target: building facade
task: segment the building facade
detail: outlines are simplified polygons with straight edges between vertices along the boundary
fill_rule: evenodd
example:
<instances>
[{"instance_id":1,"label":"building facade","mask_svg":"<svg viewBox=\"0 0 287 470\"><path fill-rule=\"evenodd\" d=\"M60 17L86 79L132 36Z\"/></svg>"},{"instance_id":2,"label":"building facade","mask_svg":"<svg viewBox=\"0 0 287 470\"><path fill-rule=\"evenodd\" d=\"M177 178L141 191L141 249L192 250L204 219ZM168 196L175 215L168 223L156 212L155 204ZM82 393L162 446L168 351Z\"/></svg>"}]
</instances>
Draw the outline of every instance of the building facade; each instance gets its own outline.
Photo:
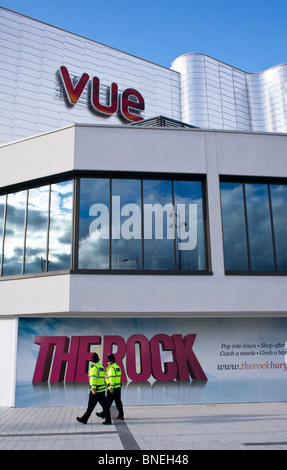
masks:
<instances>
[{"instance_id":1,"label":"building facade","mask_svg":"<svg viewBox=\"0 0 287 470\"><path fill-rule=\"evenodd\" d=\"M186 54L176 59L172 64L172 68L180 72L181 78L181 89L182 121L191 122L198 127L220 129L275 132L286 132L287 117L286 104L286 96L287 68L286 64L279 65L260 73L247 73L211 58L200 54Z\"/></svg>"},{"instance_id":2,"label":"building facade","mask_svg":"<svg viewBox=\"0 0 287 470\"><path fill-rule=\"evenodd\" d=\"M104 363L107 354L114 352L123 370L123 397L125 404L170 404L286 400L287 284L287 171L286 102L285 97L287 65L281 65L260 74L247 74L203 55L189 54L175 60L170 70L1 8L1 58L8 66L2 70L3 109L1 113L0 182L0 371L5 383L0 392L0 406L20 406L84 404L86 399L87 364L96 350Z\"/></svg>"},{"instance_id":3,"label":"building facade","mask_svg":"<svg viewBox=\"0 0 287 470\"><path fill-rule=\"evenodd\" d=\"M125 124L129 122L119 109L114 112L99 112L91 99L94 77L99 79L99 100L102 106L109 105L112 82L117 85L119 95L131 87L143 96L145 105L140 114L141 119L149 119L161 115L201 128L286 133L287 129L287 105L286 100L287 64L281 64L260 73L247 73L205 55L193 53L184 55L174 60L171 70L71 33L1 8L0 13L1 95L2 111L0 117L0 143L4 143L38 134L75 123L95 124L104 122L103 117L111 124ZM76 86L81 77L87 79L77 98L76 104L72 104L67 95L61 72L62 65L66 68L72 83Z\"/></svg>"}]
</instances>

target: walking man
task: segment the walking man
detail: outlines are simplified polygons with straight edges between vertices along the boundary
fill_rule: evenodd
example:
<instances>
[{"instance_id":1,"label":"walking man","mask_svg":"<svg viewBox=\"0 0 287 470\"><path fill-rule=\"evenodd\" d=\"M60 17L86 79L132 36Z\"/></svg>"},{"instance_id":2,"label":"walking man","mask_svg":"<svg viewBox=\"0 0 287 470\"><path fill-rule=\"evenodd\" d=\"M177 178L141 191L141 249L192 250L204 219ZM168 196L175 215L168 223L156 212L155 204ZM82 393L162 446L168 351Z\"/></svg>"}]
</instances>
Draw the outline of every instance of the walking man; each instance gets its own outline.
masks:
<instances>
[{"instance_id":1,"label":"walking man","mask_svg":"<svg viewBox=\"0 0 287 470\"><path fill-rule=\"evenodd\" d=\"M120 367L116 364L115 360L115 356L113 354L109 354L107 358L107 363L108 365L106 369L106 374L107 394L107 406L109 410L114 400L118 411L117 419L124 420L123 405L121 399L121 371ZM104 410L100 413L95 413L100 417L105 418Z\"/></svg>"},{"instance_id":2,"label":"walking man","mask_svg":"<svg viewBox=\"0 0 287 470\"><path fill-rule=\"evenodd\" d=\"M107 401L105 395L105 370L100 363L98 354L94 353L92 357L92 363L89 368L89 384L91 389L90 391L88 405L86 411L82 417L77 417L77 421L86 424L92 413L97 403L99 402L103 409L103 415L102 417L106 420L102 423L107 425L111 424L111 420L109 408L107 405Z\"/></svg>"}]
</instances>

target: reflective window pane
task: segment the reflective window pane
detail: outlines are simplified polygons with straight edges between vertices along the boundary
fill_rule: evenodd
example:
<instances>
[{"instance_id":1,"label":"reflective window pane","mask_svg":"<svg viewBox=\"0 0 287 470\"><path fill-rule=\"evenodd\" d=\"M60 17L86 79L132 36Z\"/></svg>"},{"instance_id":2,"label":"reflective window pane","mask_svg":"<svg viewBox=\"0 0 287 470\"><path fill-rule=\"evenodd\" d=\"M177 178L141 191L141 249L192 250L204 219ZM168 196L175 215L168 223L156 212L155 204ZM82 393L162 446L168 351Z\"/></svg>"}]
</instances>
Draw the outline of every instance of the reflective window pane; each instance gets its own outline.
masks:
<instances>
[{"instance_id":1,"label":"reflective window pane","mask_svg":"<svg viewBox=\"0 0 287 470\"><path fill-rule=\"evenodd\" d=\"M287 185L270 185L271 200L273 220L274 233L276 254L277 268L280 271L287 271Z\"/></svg>"},{"instance_id":2,"label":"reflective window pane","mask_svg":"<svg viewBox=\"0 0 287 470\"><path fill-rule=\"evenodd\" d=\"M70 269L71 253L71 241L72 219L73 193L73 181L67 181L65 182L57 183L51 185L51 198L50 219L49 242L48 271L63 270Z\"/></svg>"},{"instance_id":3,"label":"reflective window pane","mask_svg":"<svg viewBox=\"0 0 287 470\"><path fill-rule=\"evenodd\" d=\"M0 268L1 270L2 254L3 236L4 222L5 204L6 200L6 196L0 196Z\"/></svg>"},{"instance_id":4,"label":"reflective window pane","mask_svg":"<svg viewBox=\"0 0 287 470\"><path fill-rule=\"evenodd\" d=\"M79 240L78 268L83 269L109 269L109 262L110 256L109 252L110 242L109 238L110 210L110 180L98 178L82 178L80 182Z\"/></svg>"},{"instance_id":5,"label":"reflective window pane","mask_svg":"<svg viewBox=\"0 0 287 470\"><path fill-rule=\"evenodd\" d=\"M201 182L180 181L174 181L175 228L176 244L176 267L180 270L206 270L204 224L202 190L202 186Z\"/></svg>"},{"instance_id":6,"label":"reflective window pane","mask_svg":"<svg viewBox=\"0 0 287 470\"><path fill-rule=\"evenodd\" d=\"M49 204L49 186L42 186L44 187L34 188L29 191L28 202L27 225L26 241L25 262L25 273L37 273L46 271L47 239L48 206Z\"/></svg>"},{"instance_id":7,"label":"reflective window pane","mask_svg":"<svg viewBox=\"0 0 287 470\"><path fill-rule=\"evenodd\" d=\"M223 230L224 248L225 270L248 270L248 258L246 232L245 217L243 191L243 185L240 183L235 183L221 182L221 196L222 218Z\"/></svg>"},{"instance_id":8,"label":"reflective window pane","mask_svg":"<svg viewBox=\"0 0 287 470\"><path fill-rule=\"evenodd\" d=\"M202 182L143 179L138 177L129 179L123 178L101 178L81 178L79 188L79 220L75 222L75 232L73 240L78 240L78 252L74 260L71 260L71 247L73 224L73 180L33 188L0 197L0 264L3 276L49 272L63 270L69 270L72 266L80 269L169 271L180 270L206 270L205 233L204 224Z\"/></svg>"},{"instance_id":9,"label":"reflective window pane","mask_svg":"<svg viewBox=\"0 0 287 470\"><path fill-rule=\"evenodd\" d=\"M172 181L144 180L143 185L144 219L144 269L149 270L174 270L174 215L172 195Z\"/></svg>"},{"instance_id":10,"label":"reflective window pane","mask_svg":"<svg viewBox=\"0 0 287 470\"><path fill-rule=\"evenodd\" d=\"M27 191L20 191L22 192L13 193L8 195L7 212L5 235L4 255L3 264L3 276L22 274L23 266L24 233L25 225L25 216L27 197Z\"/></svg>"},{"instance_id":11,"label":"reflective window pane","mask_svg":"<svg viewBox=\"0 0 287 470\"><path fill-rule=\"evenodd\" d=\"M252 271L270 271L274 270L274 258L272 236L270 212L268 192L268 188L266 184L245 184L246 204L247 211L248 229L250 256L250 266Z\"/></svg>"},{"instance_id":12,"label":"reflective window pane","mask_svg":"<svg viewBox=\"0 0 287 470\"><path fill-rule=\"evenodd\" d=\"M112 269L142 269L142 243L141 190L141 180L112 179Z\"/></svg>"}]
</instances>

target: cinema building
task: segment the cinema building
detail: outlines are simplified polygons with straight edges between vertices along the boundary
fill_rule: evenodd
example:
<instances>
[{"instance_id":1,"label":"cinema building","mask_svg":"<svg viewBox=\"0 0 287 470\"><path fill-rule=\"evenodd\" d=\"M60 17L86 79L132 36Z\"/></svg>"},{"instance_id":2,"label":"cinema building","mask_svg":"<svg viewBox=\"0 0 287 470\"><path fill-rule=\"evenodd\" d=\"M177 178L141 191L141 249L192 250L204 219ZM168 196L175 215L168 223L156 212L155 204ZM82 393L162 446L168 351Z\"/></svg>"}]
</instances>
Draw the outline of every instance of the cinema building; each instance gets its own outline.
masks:
<instances>
[{"instance_id":1,"label":"cinema building","mask_svg":"<svg viewBox=\"0 0 287 470\"><path fill-rule=\"evenodd\" d=\"M1 64L0 159L0 406L86 405L87 392L87 366L93 352L97 351L104 365L107 354L113 352L123 369L122 394L125 405L286 401L287 378L287 63L259 73L247 73L202 54L190 53L176 58L169 69L0 7Z\"/></svg>"}]
</instances>

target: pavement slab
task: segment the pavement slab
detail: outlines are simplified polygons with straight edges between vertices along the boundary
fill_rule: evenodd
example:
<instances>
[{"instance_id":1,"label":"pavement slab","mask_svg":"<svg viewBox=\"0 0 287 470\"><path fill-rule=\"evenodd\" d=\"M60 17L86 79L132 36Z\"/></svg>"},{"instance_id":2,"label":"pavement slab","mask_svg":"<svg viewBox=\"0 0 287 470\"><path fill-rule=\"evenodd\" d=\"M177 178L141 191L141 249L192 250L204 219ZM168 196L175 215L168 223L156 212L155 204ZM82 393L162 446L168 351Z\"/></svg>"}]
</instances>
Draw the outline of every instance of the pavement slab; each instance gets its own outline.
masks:
<instances>
[{"instance_id":1,"label":"pavement slab","mask_svg":"<svg viewBox=\"0 0 287 470\"><path fill-rule=\"evenodd\" d=\"M20 408L0 407L0 450L94 450L110 452L121 451L133 451L137 453L156 451L227 450L287 450L287 402L264 403L212 404L165 406L124 406L125 421L115 420L116 410L112 407L112 426L103 426L100 418L93 414L86 425L77 422L76 417L84 413L85 407L38 407Z\"/></svg>"}]
</instances>

